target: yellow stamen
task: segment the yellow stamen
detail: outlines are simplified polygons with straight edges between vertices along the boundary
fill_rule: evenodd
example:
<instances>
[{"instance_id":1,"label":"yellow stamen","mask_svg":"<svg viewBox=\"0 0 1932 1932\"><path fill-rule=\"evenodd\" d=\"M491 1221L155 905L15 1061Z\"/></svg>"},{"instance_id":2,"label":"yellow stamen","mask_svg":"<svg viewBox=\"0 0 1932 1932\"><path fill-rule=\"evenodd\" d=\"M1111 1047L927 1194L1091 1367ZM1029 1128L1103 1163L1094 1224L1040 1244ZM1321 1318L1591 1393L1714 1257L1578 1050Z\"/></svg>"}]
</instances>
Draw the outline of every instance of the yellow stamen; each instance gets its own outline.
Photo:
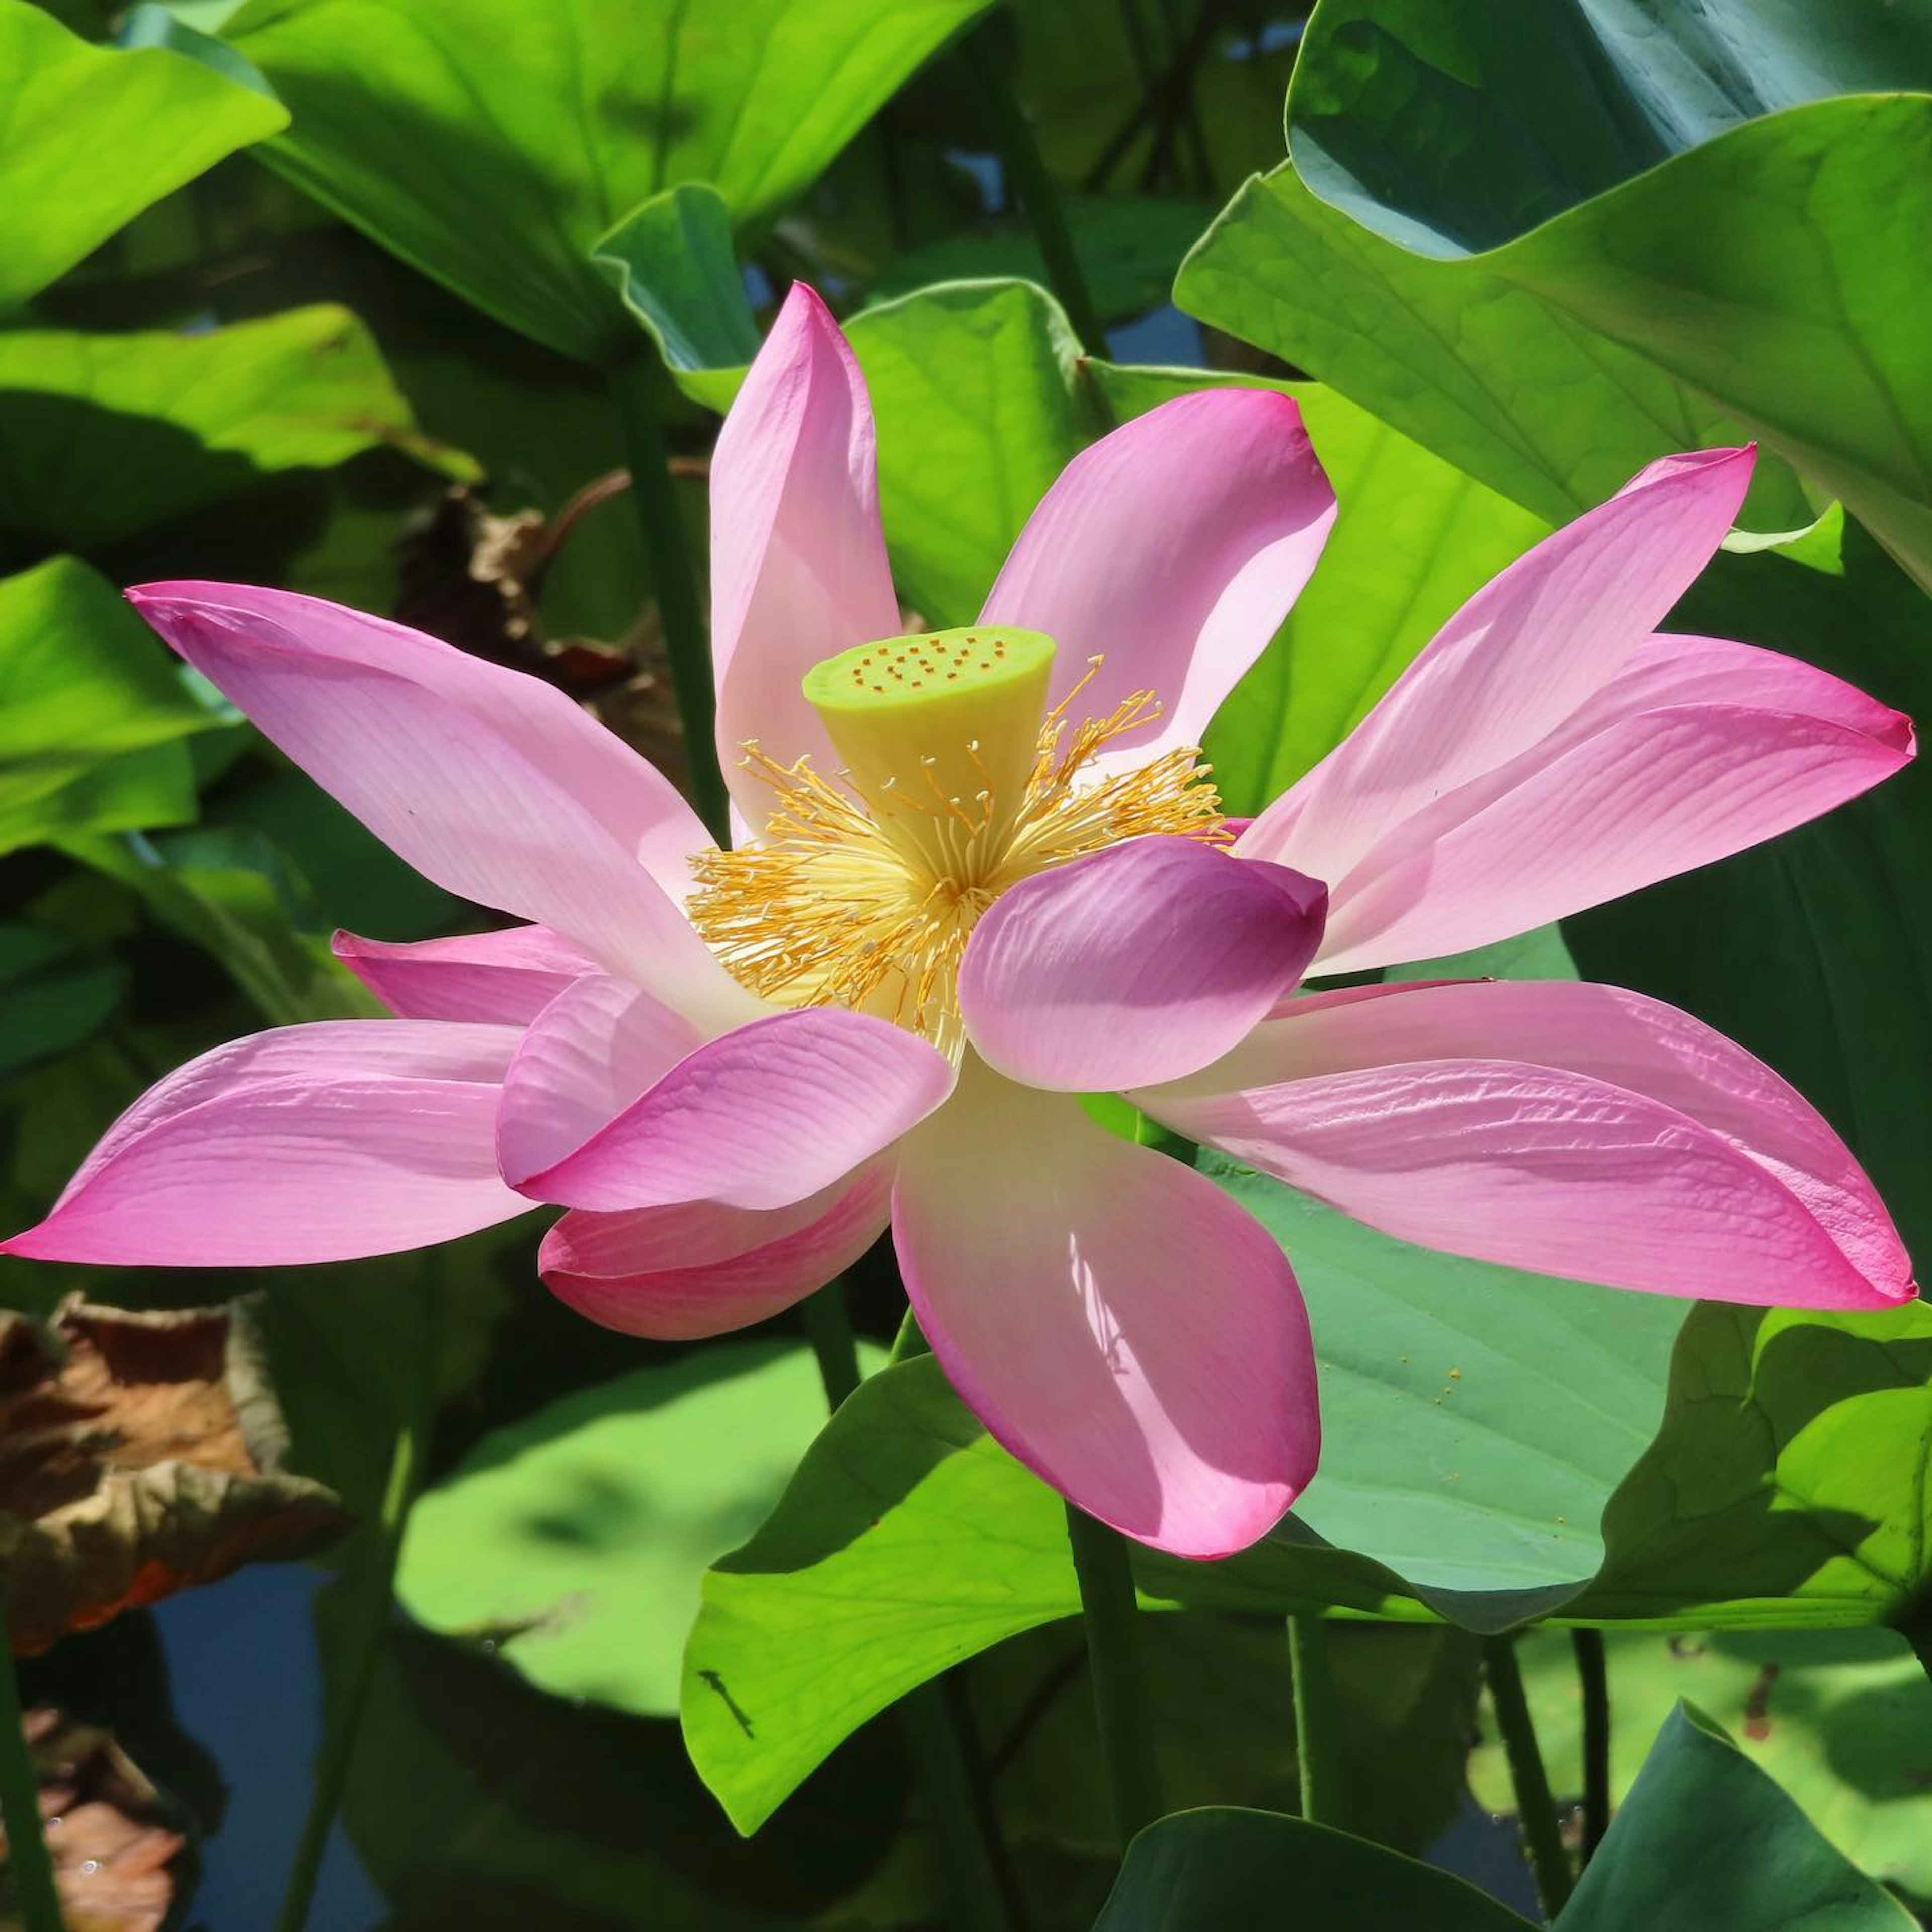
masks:
<instances>
[{"instance_id":1,"label":"yellow stamen","mask_svg":"<svg viewBox=\"0 0 1932 1932\"><path fill-rule=\"evenodd\" d=\"M886 1017L957 1053L962 1042L956 996L958 970L974 926L1000 895L1023 879L1128 838L1159 833L1226 844L1222 812L1198 747L1177 748L1114 773L1094 769L1107 746L1158 719L1161 709L1150 692L1132 693L1106 718L1072 724L1068 713L1100 665L1096 658L1086 678L1038 727L1028 770L997 741L958 745L932 736L935 720L919 706L918 730L906 737L912 774L894 769L884 734L856 743L848 720L827 716L844 754L862 753L834 784L802 760L788 767L747 744L744 763L772 789L773 807L760 842L695 860L698 887L687 908L698 930L734 974L753 991L784 1006L835 1005ZM898 704L893 711L912 722L914 708ZM976 782L970 789L959 778L969 766Z\"/></svg>"}]
</instances>

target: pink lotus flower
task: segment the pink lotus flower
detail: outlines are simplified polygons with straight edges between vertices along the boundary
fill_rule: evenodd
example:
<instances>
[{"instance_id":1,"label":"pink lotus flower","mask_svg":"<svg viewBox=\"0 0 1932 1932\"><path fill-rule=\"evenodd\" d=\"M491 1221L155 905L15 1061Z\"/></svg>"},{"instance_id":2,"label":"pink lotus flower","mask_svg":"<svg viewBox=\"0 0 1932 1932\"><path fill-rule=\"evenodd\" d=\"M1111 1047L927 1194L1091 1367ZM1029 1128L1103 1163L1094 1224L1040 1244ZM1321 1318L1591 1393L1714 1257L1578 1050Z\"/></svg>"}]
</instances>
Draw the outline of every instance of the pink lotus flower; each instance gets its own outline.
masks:
<instances>
[{"instance_id":1,"label":"pink lotus flower","mask_svg":"<svg viewBox=\"0 0 1932 1932\"><path fill-rule=\"evenodd\" d=\"M890 1225L913 1306L943 1366L994 1436L1088 1512L1156 1546L1202 1557L1238 1550L1275 1523L1313 1472L1318 1441L1315 1364L1297 1285L1276 1244L1208 1179L1094 1125L1078 1096L1103 1090L1394 1234L1462 1255L1642 1290L1821 1307L1883 1306L1913 1292L1898 1234L1848 1150L1804 1100L1762 1064L1688 1016L1633 993L1582 983L1437 982L1292 997L1306 971L1375 968L1492 941L1778 834L1876 784L1912 755L1907 722L1821 671L1743 644L1654 632L1732 524L1753 461L1747 450L1667 459L1534 550L1471 600L1346 743L1232 842L1193 748L1314 568L1334 507L1292 400L1227 388L1172 401L1107 436L1069 466L1034 514L971 632L902 638L877 510L872 419L854 358L815 297L795 290L722 432L712 472L714 626L720 744L747 838L721 854L668 782L556 691L371 616L273 590L178 582L130 593L160 634L408 862L448 890L530 922L492 934L396 946L343 935L338 951L399 1018L286 1028L218 1048L165 1079L115 1124L16 1255L90 1262L256 1266L338 1259L442 1240L547 1202L567 1209L542 1244L544 1278L591 1318L644 1336L709 1336L767 1317L818 1288Z\"/></svg>"}]
</instances>

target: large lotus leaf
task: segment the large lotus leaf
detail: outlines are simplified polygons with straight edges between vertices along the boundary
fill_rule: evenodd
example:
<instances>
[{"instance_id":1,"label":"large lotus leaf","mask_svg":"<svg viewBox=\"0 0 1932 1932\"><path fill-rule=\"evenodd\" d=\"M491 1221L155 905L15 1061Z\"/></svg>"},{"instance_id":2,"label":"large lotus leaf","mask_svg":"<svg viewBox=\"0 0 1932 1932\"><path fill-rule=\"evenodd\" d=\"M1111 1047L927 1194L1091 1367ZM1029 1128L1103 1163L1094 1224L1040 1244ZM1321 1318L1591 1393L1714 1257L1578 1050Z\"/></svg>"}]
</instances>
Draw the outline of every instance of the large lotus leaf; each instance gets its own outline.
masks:
<instances>
[{"instance_id":1,"label":"large lotus leaf","mask_svg":"<svg viewBox=\"0 0 1932 1932\"><path fill-rule=\"evenodd\" d=\"M73 1297L58 1312L50 1344L21 1316L0 1316L1 1555L7 1568L13 1646L28 1654L189 1586L217 1579L252 1558L303 1556L339 1532L344 1520L336 1497L320 1484L284 1469L286 1436L248 1313L230 1306L144 1315L88 1305Z\"/></svg>"},{"instance_id":2,"label":"large lotus leaf","mask_svg":"<svg viewBox=\"0 0 1932 1932\"><path fill-rule=\"evenodd\" d=\"M92 1036L118 1006L127 988L128 974L123 962L77 944L71 935L38 926L9 921L0 923L0 1079L66 1052Z\"/></svg>"},{"instance_id":3,"label":"large lotus leaf","mask_svg":"<svg viewBox=\"0 0 1932 1932\"><path fill-rule=\"evenodd\" d=\"M1220 1807L1180 1812L1160 1820L1134 1838L1094 1932L1215 1932L1285 1922L1315 1932L1527 1932L1528 1922L1458 1876L1342 1832L1276 1813Z\"/></svg>"},{"instance_id":4,"label":"large lotus leaf","mask_svg":"<svg viewBox=\"0 0 1932 1932\"><path fill-rule=\"evenodd\" d=\"M1424 253L1449 256L1496 245L1743 122L1839 94L1932 86L1932 8L1925 0L1586 0L1553 8L1536 0L1492 0L1486 6L1448 10L1426 0L1322 0L1310 20L1288 94L1288 128L1298 171L1318 195L1372 227Z\"/></svg>"},{"instance_id":5,"label":"large lotus leaf","mask_svg":"<svg viewBox=\"0 0 1932 1932\"><path fill-rule=\"evenodd\" d=\"M1700 1932L1717 1925L1730 1932L1905 1932L1916 1922L1892 1896L1845 1860L1816 1831L1790 1798L1694 1709L1681 1706L1671 1714L1622 1811L1556 1922L1557 1932L1624 1932L1635 1926L1659 1932Z\"/></svg>"},{"instance_id":6,"label":"large lotus leaf","mask_svg":"<svg viewBox=\"0 0 1932 1932\"><path fill-rule=\"evenodd\" d=\"M64 272L141 211L237 149L276 132L289 118L280 105L177 53L156 47L121 52L89 45L28 0L0 0L0 73L7 76L8 105L4 151L0 151L0 199L8 209L8 244L0 268L0 314L18 306Z\"/></svg>"},{"instance_id":7,"label":"large lotus leaf","mask_svg":"<svg viewBox=\"0 0 1932 1932\"><path fill-rule=\"evenodd\" d=\"M1862 1870L1922 1902L1932 1899L1932 1685L1903 1640L1894 1632L1868 1630L1662 1634L1614 1630L1604 1634L1611 1698L1611 1793L1619 1804L1638 1776L1652 1740L1680 1699L1690 1701L1724 1726L1745 1757L1777 1782L1842 1855ZM1570 1640L1554 1631L1526 1635L1517 1646L1533 1720L1554 1790L1564 1798L1582 1790L1581 1705ZM1478 1802L1497 1811L1514 1808L1510 1783L1502 1744L1486 1714L1469 1772Z\"/></svg>"},{"instance_id":8,"label":"large lotus leaf","mask_svg":"<svg viewBox=\"0 0 1932 1932\"><path fill-rule=\"evenodd\" d=\"M180 820L194 808L191 770L179 739L220 722L178 676L165 648L102 578L73 558L61 558L0 582L0 680L7 696L0 712L0 850L58 836Z\"/></svg>"},{"instance_id":9,"label":"large lotus leaf","mask_svg":"<svg viewBox=\"0 0 1932 1932\"><path fill-rule=\"evenodd\" d=\"M0 544L28 536L46 548L89 550L164 520L200 509L279 470L331 467L371 448L394 447L460 480L476 478L473 463L420 436L366 329L344 309L323 305L203 332L81 333L28 328L0 332L0 410L8 428L0 452Z\"/></svg>"},{"instance_id":10,"label":"large lotus leaf","mask_svg":"<svg viewBox=\"0 0 1932 1932\"><path fill-rule=\"evenodd\" d=\"M1426 9L1413 0L1330 0L1318 11L1289 100L1292 164L1246 188L1181 273L1180 296L1196 312L1285 355L1546 515L1564 489L1606 494L1634 446L1648 454L1749 429L1864 521L1923 582L1932 581L1932 354L1910 300L1931 212L1932 95L1845 91L1932 82L1923 8L1783 4L1773 10L1765 61L1722 58L1741 0L1708 8ZM1759 528L1806 521L1769 471L1753 496Z\"/></svg>"},{"instance_id":11,"label":"large lotus leaf","mask_svg":"<svg viewBox=\"0 0 1932 1932\"><path fill-rule=\"evenodd\" d=\"M596 244L640 202L683 181L708 181L724 196L739 224L758 224L806 187L909 74L985 7L986 0L752 0L725 10L689 7L680 0L563 0L534 8L516 0L251 0L225 30L292 110L294 126L266 154L307 191L500 320L574 357L599 362L629 350L629 329L615 292L590 260Z\"/></svg>"},{"instance_id":12,"label":"large lotus leaf","mask_svg":"<svg viewBox=\"0 0 1932 1932\"><path fill-rule=\"evenodd\" d=\"M484 1438L469 1458L419 1499L412 1515L396 1586L404 1606L430 1629L494 1639L500 1654L538 1687L644 1714L670 1714L677 1708L681 1654L706 1567L758 1527L824 1419L824 1394L809 1350L783 1340L722 1344L650 1366L566 1397Z\"/></svg>"}]
</instances>

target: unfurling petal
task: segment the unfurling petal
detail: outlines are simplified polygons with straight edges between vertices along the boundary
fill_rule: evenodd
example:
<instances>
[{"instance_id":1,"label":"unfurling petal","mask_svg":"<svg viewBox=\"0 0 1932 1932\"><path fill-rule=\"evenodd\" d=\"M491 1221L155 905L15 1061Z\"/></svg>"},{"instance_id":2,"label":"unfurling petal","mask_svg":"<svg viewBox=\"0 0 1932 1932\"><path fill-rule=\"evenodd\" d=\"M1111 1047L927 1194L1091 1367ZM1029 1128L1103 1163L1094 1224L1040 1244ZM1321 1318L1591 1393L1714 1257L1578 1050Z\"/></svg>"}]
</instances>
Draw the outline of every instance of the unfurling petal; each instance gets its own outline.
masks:
<instances>
[{"instance_id":1,"label":"unfurling petal","mask_svg":"<svg viewBox=\"0 0 1932 1932\"><path fill-rule=\"evenodd\" d=\"M1846 1308L1885 1306L1912 1292L1910 1263L1888 1216L1850 1152L1816 1111L1769 1068L1689 1015L1623 989L1580 983L1480 982L1369 989L1311 998L1263 1027L1222 1062L1186 1080L1130 1096L1151 1115L1399 1238L1478 1259L1623 1287L1748 1304Z\"/></svg>"},{"instance_id":2,"label":"unfurling petal","mask_svg":"<svg viewBox=\"0 0 1932 1932\"><path fill-rule=\"evenodd\" d=\"M406 943L382 943L339 930L331 941L334 954L398 1017L526 1026L560 993L578 978L599 971L596 962L560 934L539 926L523 926L484 933Z\"/></svg>"},{"instance_id":3,"label":"unfurling petal","mask_svg":"<svg viewBox=\"0 0 1932 1932\"><path fill-rule=\"evenodd\" d=\"M1291 863L1337 889L1378 843L1436 799L1530 751L1612 678L1692 583L1730 526L1750 477L1753 452L1725 449L1669 458L1648 467L1613 498L1552 534L1477 592L1441 631L1340 746L1258 817L1240 844L1244 854Z\"/></svg>"},{"instance_id":4,"label":"unfurling petal","mask_svg":"<svg viewBox=\"0 0 1932 1932\"><path fill-rule=\"evenodd\" d=\"M946 1100L955 1078L950 1062L922 1039L882 1019L835 1009L806 1009L778 1013L740 1028L691 1052L605 1126L549 1168L514 1178L530 1198L601 1211L674 1206L700 1201L749 1209L784 1208L819 1192L880 1152Z\"/></svg>"},{"instance_id":5,"label":"unfurling petal","mask_svg":"<svg viewBox=\"0 0 1932 1932\"><path fill-rule=\"evenodd\" d=\"M739 812L752 826L762 826L771 807L770 792L740 768L743 743L756 740L766 755L785 766L808 753L822 775L838 769L822 724L801 694L801 680L814 664L855 645L900 632L878 504L875 437L871 406L855 357L817 294L795 284L721 428L710 470L713 658L718 694L718 754Z\"/></svg>"},{"instance_id":6,"label":"unfurling petal","mask_svg":"<svg viewBox=\"0 0 1932 1932\"><path fill-rule=\"evenodd\" d=\"M116 1265L270 1266L358 1258L438 1243L509 1218L530 1204L502 1184L494 1158L493 1130L499 1085L518 1038L512 1028L380 1020L324 1022L274 1030L221 1046L168 1076L118 1119L83 1163L46 1220L0 1248L25 1258Z\"/></svg>"},{"instance_id":7,"label":"unfurling petal","mask_svg":"<svg viewBox=\"0 0 1932 1932\"><path fill-rule=\"evenodd\" d=\"M1339 886L1321 954L1322 970L1343 971L1456 952L1512 935L1729 855L1794 827L1859 794L1904 766L1914 754L1910 722L1826 673L1774 652L1724 640L1658 635L1638 647L1622 672L1531 752L1424 808L1387 837Z\"/></svg>"},{"instance_id":8,"label":"unfurling petal","mask_svg":"<svg viewBox=\"0 0 1932 1932\"><path fill-rule=\"evenodd\" d=\"M1066 697L1098 656L1105 660L1078 701L1078 716L1103 718L1136 691L1150 691L1163 706L1159 721L1114 746L1143 757L1165 747L1197 743L1214 712L1275 634L1316 563L1335 517L1335 500L1292 400L1271 391L1232 388L1202 392L1165 403L1111 433L1068 464L1035 509L988 596L980 621L1042 630L1058 644L1053 700Z\"/></svg>"},{"instance_id":9,"label":"unfurling petal","mask_svg":"<svg viewBox=\"0 0 1932 1932\"><path fill-rule=\"evenodd\" d=\"M538 1263L544 1282L574 1310L608 1328L655 1340L686 1340L730 1332L770 1317L820 1287L859 1258L886 1227L892 1177L890 1160L874 1160L790 1208L758 1210L703 1202L614 1214L572 1210L552 1228L543 1242Z\"/></svg>"},{"instance_id":10,"label":"unfurling petal","mask_svg":"<svg viewBox=\"0 0 1932 1932\"><path fill-rule=\"evenodd\" d=\"M1142 1541L1190 1557L1215 1557L1246 1546L1276 1522L1314 1472L1319 1446L1316 1370L1304 1308L1289 1268L1275 1242L1224 1193L1182 1163L1108 1136L1088 1120L1078 1102L1010 1084L969 1058L955 1100L910 1135L902 1147L892 1213L895 1243L913 1306L946 1372L994 1436L1082 1510Z\"/></svg>"},{"instance_id":11,"label":"unfurling petal","mask_svg":"<svg viewBox=\"0 0 1932 1932\"><path fill-rule=\"evenodd\" d=\"M1319 884L1280 866L1246 862L1184 838L1156 836L1113 847L1025 880L1001 895L976 927L962 962L958 996L969 1036L984 1060L1000 1072L1030 1086L1064 1091L1106 1090L1175 1078L1207 1065L1236 1045L1299 980L1320 939L1326 892Z\"/></svg>"},{"instance_id":12,"label":"unfurling petal","mask_svg":"<svg viewBox=\"0 0 1932 1932\"><path fill-rule=\"evenodd\" d=\"M143 616L178 652L226 693L269 738L418 872L461 897L556 928L613 969L652 986L676 1004L722 1025L745 1015L746 999L689 926L680 909L688 856L710 842L669 782L551 686L472 658L418 633L317 599L241 586L179 582L148 586L128 593Z\"/></svg>"}]
</instances>

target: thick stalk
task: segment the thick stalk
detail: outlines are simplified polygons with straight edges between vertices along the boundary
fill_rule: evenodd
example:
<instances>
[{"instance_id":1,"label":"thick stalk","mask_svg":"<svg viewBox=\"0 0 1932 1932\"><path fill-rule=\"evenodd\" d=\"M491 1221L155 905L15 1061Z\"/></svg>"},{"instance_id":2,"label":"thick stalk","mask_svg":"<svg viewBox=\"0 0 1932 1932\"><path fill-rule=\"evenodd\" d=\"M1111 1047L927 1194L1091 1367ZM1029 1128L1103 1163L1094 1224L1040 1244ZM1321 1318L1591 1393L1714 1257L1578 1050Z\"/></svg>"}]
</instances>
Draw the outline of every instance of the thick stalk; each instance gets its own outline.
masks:
<instances>
[{"instance_id":1,"label":"thick stalk","mask_svg":"<svg viewBox=\"0 0 1932 1932\"><path fill-rule=\"evenodd\" d=\"M847 1306L843 1278L836 1278L806 1299L802 1310L807 1336L814 1352L829 1409L836 1412L859 1385L862 1378L855 1338Z\"/></svg>"},{"instance_id":2,"label":"thick stalk","mask_svg":"<svg viewBox=\"0 0 1932 1932\"><path fill-rule=\"evenodd\" d=\"M1524 1845L1545 1916L1553 1921L1570 1894L1574 1880L1562 1838L1553 1799L1528 1708L1513 1636L1484 1639L1483 1653L1491 1697L1506 1753Z\"/></svg>"},{"instance_id":3,"label":"thick stalk","mask_svg":"<svg viewBox=\"0 0 1932 1932\"><path fill-rule=\"evenodd\" d=\"M607 372L626 450L634 502L653 574L694 802L707 828L721 846L729 843L728 796L718 758L715 730L716 702L709 641L673 484L662 419L665 376L655 351L646 348Z\"/></svg>"},{"instance_id":4,"label":"thick stalk","mask_svg":"<svg viewBox=\"0 0 1932 1932\"><path fill-rule=\"evenodd\" d=\"M379 1514L356 1583L348 1634L347 1667L327 1715L314 1790L277 1922L277 1932L301 1932L306 1925L328 1840L342 1801L364 1711L372 1689L392 1613L394 1583L409 1510L416 1495L434 1410L435 1282L430 1262L411 1291L417 1296L417 1373L410 1413L402 1420L392 1445Z\"/></svg>"},{"instance_id":5,"label":"thick stalk","mask_svg":"<svg viewBox=\"0 0 1932 1932\"><path fill-rule=\"evenodd\" d=\"M1003 1932L1006 1918L984 1840L961 1744L938 1682L920 1685L900 1700L898 1708L903 1736L933 1820L952 1932ZM836 1278L803 1303L804 1319L830 1410L836 1412L860 1384L862 1374L842 1278Z\"/></svg>"},{"instance_id":6,"label":"thick stalk","mask_svg":"<svg viewBox=\"0 0 1932 1932\"><path fill-rule=\"evenodd\" d=\"M1117 1836L1123 1852L1134 1834L1160 1816L1162 1809L1138 1634L1138 1613L1127 1546L1118 1534L1068 1504L1065 1512L1082 1600L1091 1682L1103 1762Z\"/></svg>"},{"instance_id":7,"label":"thick stalk","mask_svg":"<svg viewBox=\"0 0 1932 1932\"><path fill-rule=\"evenodd\" d=\"M1084 350L1091 356L1106 354L1106 338L1073 244L1057 190L1048 172L1031 128L993 57L983 32L969 34L959 45L960 58L975 83L1010 189L1016 194L1040 246L1048 279Z\"/></svg>"},{"instance_id":8,"label":"thick stalk","mask_svg":"<svg viewBox=\"0 0 1932 1932\"><path fill-rule=\"evenodd\" d=\"M5 1656L0 1659L0 1815L4 1815L6 1836L6 1866L24 1932L62 1932L64 1921L43 1828L38 1774L28 1745L10 1638L10 1618L5 1577L0 1574L0 1639L5 1643Z\"/></svg>"},{"instance_id":9,"label":"thick stalk","mask_svg":"<svg viewBox=\"0 0 1932 1932\"><path fill-rule=\"evenodd\" d=\"M1586 1865L1604 1838L1610 1819L1610 1713L1604 1640L1600 1630L1577 1628L1570 1633L1582 1700L1584 1778L1581 1863Z\"/></svg>"},{"instance_id":10,"label":"thick stalk","mask_svg":"<svg viewBox=\"0 0 1932 1932\"><path fill-rule=\"evenodd\" d=\"M1327 1621L1319 1612L1300 1612L1288 1617L1288 1631L1301 1814L1309 1822L1338 1826L1342 1808L1337 1714Z\"/></svg>"}]
</instances>

